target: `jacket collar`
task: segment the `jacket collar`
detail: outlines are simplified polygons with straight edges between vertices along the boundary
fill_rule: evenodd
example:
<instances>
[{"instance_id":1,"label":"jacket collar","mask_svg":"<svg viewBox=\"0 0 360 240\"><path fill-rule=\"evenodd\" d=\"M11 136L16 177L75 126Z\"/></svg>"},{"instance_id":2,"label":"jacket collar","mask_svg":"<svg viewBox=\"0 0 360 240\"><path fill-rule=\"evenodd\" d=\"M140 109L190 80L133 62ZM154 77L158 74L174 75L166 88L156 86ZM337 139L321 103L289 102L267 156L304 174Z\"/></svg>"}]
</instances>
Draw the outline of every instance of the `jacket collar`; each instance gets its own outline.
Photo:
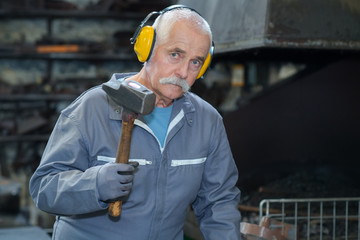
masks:
<instances>
[{"instance_id":1,"label":"jacket collar","mask_svg":"<svg viewBox=\"0 0 360 240\"><path fill-rule=\"evenodd\" d=\"M187 123L191 126L193 125L193 118L195 110L195 108L189 97L191 93L186 93L181 97L179 98L174 100L174 103L172 115L170 121L177 116L178 113L182 110L183 110L185 118Z\"/></svg>"}]
</instances>

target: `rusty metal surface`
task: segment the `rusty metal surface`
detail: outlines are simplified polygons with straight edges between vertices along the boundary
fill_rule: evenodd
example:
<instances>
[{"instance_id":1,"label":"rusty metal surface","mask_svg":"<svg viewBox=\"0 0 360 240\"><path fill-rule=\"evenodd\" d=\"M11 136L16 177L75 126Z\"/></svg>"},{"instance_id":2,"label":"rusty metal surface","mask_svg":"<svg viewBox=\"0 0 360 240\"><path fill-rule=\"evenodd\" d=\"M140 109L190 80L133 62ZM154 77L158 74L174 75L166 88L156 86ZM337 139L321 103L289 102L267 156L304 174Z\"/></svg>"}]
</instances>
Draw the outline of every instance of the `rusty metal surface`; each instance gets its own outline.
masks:
<instances>
[{"instance_id":1,"label":"rusty metal surface","mask_svg":"<svg viewBox=\"0 0 360 240\"><path fill-rule=\"evenodd\" d=\"M360 0L233 0L229 1L213 0L192 1L190 0L182 0L178 2L187 5L196 9L207 19L212 28L217 52L227 52L243 50L254 48L281 48L314 49L355 50L360 50Z\"/></svg>"}]
</instances>

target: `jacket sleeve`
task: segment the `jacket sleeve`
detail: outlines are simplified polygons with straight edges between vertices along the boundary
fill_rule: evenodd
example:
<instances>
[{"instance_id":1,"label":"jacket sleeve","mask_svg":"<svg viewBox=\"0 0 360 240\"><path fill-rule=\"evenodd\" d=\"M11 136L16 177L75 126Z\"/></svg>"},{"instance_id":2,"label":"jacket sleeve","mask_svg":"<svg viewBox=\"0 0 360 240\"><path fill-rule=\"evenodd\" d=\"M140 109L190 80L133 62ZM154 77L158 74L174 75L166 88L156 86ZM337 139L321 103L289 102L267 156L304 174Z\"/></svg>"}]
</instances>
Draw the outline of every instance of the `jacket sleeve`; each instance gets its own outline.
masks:
<instances>
[{"instance_id":1,"label":"jacket sleeve","mask_svg":"<svg viewBox=\"0 0 360 240\"><path fill-rule=\"evenodd\" d=\"M86 143L79 129L79 124L68 116L61 114L54 128L44 152L41 162L39 166L31 178L29 186L31 195L37 207L46 212L58 215L72 215L88 213L106 208L108 205L98 200L98 194L96 184L96 177L100 166L89 167L89 156Z\"/></svg>"},{"instance_id":2,"label":"jacket sleeve","mask_svg":"<svg viewBox=\"0 0 360 240\"><path fill-rule=\"evenodd\" d=\"M238 172L229 145L222 119L220 119L213 129L212 141L203 176L201 187L196 200L193 204L194 211L199 221L201 231L205 239L240 239L240 221L241 217L238 206L240 199L240 192L236 185L238 177Z\"/></svg>"}]
</instances>

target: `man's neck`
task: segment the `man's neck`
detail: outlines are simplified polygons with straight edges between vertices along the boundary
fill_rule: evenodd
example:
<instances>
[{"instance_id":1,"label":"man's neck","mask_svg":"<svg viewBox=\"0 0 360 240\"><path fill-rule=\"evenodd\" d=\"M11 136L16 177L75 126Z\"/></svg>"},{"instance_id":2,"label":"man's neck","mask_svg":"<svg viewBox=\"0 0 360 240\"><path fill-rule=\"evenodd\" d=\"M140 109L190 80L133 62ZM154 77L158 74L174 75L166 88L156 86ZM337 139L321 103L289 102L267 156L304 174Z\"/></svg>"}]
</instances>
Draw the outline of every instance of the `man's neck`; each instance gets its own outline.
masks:
<instances>
[{"instance_id":1,"label":"man's neck","mask_svg":"<svg viewBox=\"0 0 360 240\"><path fill-rule=\"evenodd\" d=\"M165 108L171 106L173 102L173 99L171 102L167 101L165 101L162 99L160 99L156 98L155 106L161 108Z\"/></svg>"}]
</instances>

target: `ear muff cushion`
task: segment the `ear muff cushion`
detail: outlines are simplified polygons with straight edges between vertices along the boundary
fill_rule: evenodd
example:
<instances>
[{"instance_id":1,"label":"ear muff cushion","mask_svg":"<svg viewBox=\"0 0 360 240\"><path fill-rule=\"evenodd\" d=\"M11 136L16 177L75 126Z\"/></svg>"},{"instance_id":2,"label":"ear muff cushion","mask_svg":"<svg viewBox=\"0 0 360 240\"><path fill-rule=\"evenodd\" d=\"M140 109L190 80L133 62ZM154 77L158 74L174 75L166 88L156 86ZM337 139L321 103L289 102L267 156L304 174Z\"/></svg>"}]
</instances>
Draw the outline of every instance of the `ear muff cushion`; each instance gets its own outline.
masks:
<instances>
[{"instance_id":1,"label":"ear muff cushion","mask_svg":"<svg viewBox=\"0 0 360 240\"><path fill-rule=\"evenodd\" d=\"M149 57L151 53L153 45L155 32L152 26L144 26L141 30L137 38L134 46L134 50L140 62L146 62Z\"/></svg>"}]
</instances>

